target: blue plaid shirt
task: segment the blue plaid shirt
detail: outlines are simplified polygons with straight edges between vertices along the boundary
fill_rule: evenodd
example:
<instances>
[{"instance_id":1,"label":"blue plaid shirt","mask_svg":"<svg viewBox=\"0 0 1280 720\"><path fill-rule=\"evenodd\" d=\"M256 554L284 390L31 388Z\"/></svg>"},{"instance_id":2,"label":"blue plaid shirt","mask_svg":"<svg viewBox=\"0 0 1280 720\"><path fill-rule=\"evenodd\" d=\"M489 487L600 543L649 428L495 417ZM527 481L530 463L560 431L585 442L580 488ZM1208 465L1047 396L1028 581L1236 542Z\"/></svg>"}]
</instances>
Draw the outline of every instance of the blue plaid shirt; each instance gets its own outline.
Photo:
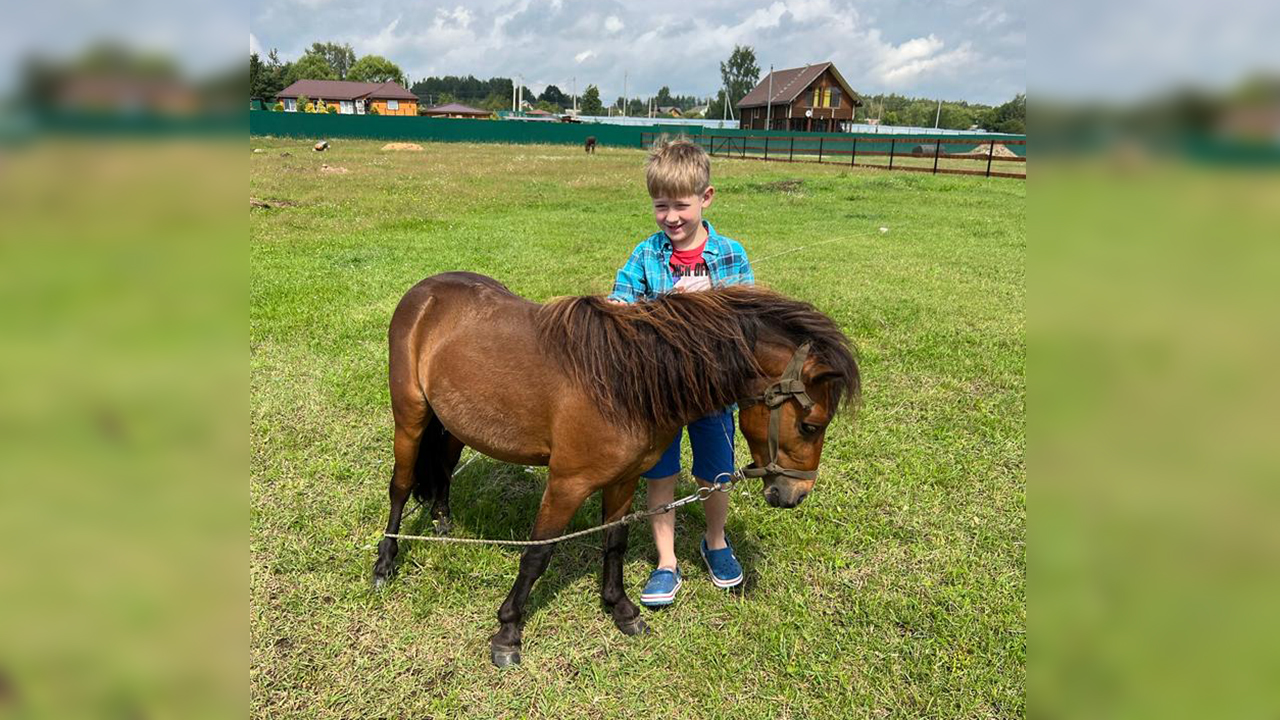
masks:
<instances>
[{"instance_id":1,"label":"blue plaid shirt","mask_svg":"<svg viewBox=\"0 0 1280 720\"><path fill-rule=\"evenodd\" d=\"M657 232L638 244L624 266L617 274L612 292L608 298L630 303L643 299L652 299L663 293L673 290L678 279L671 270L670 264L673 248L665 233ZM719 235L707 220L702 221L709 234L703 253L712 285L716 287L737 284L754 284L754 276L744 248L735 240Z\"/></svg>"}]
</instances>

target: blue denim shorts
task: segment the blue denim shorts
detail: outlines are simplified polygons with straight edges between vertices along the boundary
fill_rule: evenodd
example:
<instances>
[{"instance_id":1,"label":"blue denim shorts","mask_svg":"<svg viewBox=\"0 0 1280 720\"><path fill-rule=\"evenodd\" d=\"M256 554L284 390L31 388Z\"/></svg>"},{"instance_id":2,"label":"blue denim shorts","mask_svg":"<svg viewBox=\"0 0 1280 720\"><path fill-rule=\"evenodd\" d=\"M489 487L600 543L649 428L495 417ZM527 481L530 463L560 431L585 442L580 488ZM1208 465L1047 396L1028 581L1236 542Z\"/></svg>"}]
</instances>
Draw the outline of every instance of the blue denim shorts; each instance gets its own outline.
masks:
<instances>
[{"instance_id":1,"label":"blue denim shorts","mask_svg":"<svg viewBox=\"0 0 1280 720\"><path fill-rule=\"evenodd\" d=\"M696 477L712 483L720 473L731 473L735 470L733 457L734 417L731 407L695 421L687 426L693 457L692 473ZM647 479L656 479L678 474L681 469L680 459L683 429L677 434L656 465L641 475Z\"/></svg>"}]
</instances>

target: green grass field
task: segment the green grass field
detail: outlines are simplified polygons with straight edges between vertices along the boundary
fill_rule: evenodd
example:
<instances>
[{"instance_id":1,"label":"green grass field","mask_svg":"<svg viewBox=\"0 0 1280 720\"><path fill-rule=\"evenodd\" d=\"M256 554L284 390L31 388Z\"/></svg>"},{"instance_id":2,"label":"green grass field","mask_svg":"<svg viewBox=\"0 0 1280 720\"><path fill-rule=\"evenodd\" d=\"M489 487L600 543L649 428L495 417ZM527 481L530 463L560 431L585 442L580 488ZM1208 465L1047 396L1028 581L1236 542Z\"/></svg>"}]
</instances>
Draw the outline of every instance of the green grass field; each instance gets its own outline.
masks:
<instances>
[{"instance_id":1,"label":"green grass field","mask_svg":"<svg viewBox=\"0 0 1280 720\"><path fill-rule=\"evenodd\" d=\"M634 244L653 231L639 150L602 149L592 157L575 147L429 144L424 152L382 152L382 142L337 140L329 152L313 153L307 140L251 138L250 195L273 207L250 209L251 469L251 712L259 717L552 718L1013 718L1025 715L1025 319L1026 185L1023 181L715 159L717 198L706 217L723 233L742 241L754 261L758 282L815 304L838 321L860 349L866 396L857 414L839 419L828 435L817 489L797 511L770 509L754 484L732 498L728 531L749 577L743 594L726 594L710 585L696 552L704 520L700 508L679 511L678 550L687 581L675 607L645 614L653 634L631 639L618 632L599 604L600 541L596 536L563 545L530 598L522 667L499 672L490 665L487 638L497 628L495 613L515 576L519 554L512 548L404 543L396 581L377 594L368 581L386 511L392 428L386 379L386 324L403 291L425 276L451 269L485 272L530 299L605 292ZM453 480L456 535L524 538L531 524L546 473L479 458ZM633 600L653 565L648 527L634 528L624 578ZM576 516L571 531L596 524L600 505L594 499ZM420 515L405 531L426 531ZM322 163L348 172L325 174Z\"/></svg>"}]
</instances>

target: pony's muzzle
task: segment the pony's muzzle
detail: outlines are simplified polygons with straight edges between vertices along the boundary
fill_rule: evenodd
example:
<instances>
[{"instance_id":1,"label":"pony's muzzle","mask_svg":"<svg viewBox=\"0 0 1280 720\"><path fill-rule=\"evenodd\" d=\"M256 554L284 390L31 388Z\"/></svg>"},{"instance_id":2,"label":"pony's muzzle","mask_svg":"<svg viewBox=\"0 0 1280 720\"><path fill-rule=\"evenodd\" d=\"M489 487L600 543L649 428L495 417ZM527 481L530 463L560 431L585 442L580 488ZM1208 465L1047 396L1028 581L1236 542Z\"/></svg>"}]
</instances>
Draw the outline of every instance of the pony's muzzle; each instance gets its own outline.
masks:
<instances>
[{"instance_id":1,"label":"pony's muzzle","mask_svg":"<svg viewBox=\"0 0 1280 720\"><path fill-rule=\"evenodd\" d=\"M764 496L766 501L770 506L780 508L795 508L807 497L809 489L798 484L775 481L764 488Z\"/></svg>"}]
</instances>

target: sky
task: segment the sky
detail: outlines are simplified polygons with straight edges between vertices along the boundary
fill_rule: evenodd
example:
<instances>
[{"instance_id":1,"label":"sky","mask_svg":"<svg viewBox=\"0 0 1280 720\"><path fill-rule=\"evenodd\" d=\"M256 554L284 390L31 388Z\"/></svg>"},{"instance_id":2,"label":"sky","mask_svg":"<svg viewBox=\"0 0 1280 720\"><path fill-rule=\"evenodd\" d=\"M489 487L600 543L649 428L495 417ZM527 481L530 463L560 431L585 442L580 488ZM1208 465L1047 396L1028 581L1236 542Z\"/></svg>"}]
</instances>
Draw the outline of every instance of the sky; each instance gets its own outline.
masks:
<instances>
[{"instance_id":1,"label":"sky","mask_svg":"<svg viewBox=\"0 0 1280 720\"><path fill-rule=\"evenodd\" d=\"M738 44L753 47L763 79L771 64L778 70L831 60L854 91L864 95L891 92L999 105L1026 89L1026 33L1023 3L1015 0L951 0L926 4L917 0L645 0L484 0L464 4L435 0L250 0L250 50L264 54L275 47L283 60L294 60L314 41L348 42L358 55L381 54L399 65L411 81L430 76L523 77L524 84L537 93L550 83L569 93L595 83L607 104L623 94L648 98L666 85L674 95L714 95L721 83L719 66Z\"/></svg>"}]
</instances>

